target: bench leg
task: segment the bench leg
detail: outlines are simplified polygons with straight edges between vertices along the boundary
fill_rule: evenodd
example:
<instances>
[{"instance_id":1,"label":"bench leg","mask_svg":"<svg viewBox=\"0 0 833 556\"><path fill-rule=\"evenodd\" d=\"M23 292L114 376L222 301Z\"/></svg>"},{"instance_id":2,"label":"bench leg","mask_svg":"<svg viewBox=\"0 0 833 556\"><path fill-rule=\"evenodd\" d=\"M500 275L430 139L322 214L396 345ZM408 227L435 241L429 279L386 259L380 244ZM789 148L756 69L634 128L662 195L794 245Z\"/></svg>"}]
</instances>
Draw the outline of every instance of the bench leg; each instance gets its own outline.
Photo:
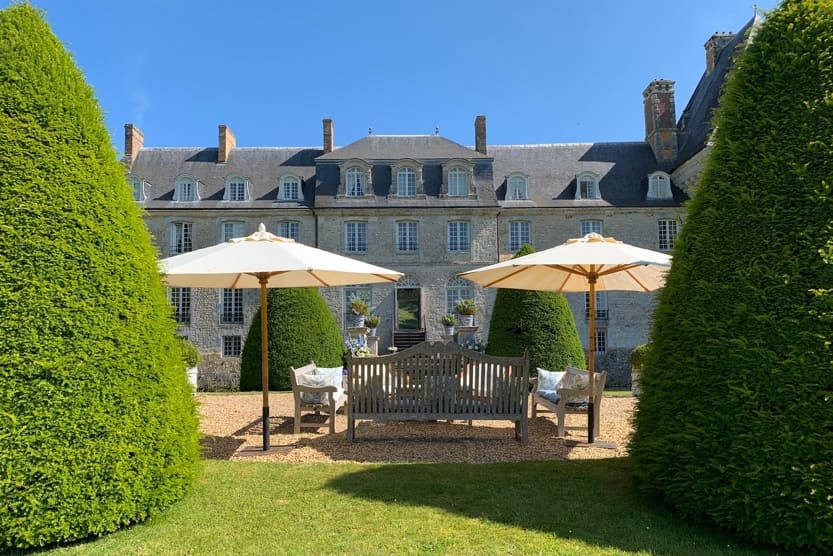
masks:
<instances>
[{"instance_id":1,"label":"bench leg","mask_svg":"<svg viewBox=\"0 0 833 556\"><path fill-rule=\"evenodd\" d=\"M351 442L355 440L355 423L354 418L350 415L348 415L347 432L347 439Z\"/></svg>"},{"instance_id":2,"label":"bench leg","mask_svg":"<svg viewBox=\"0 0 833 556\"><path fill-rule=\"evenodd\" d=\"M565 436L565 423L566 415L561 412L556 412L557 424L557 436L561 437Z\"/></svg>"},{"instance_id":3,"label":"bench leg","mask_svg":"<svg viewBox=\"0 0 833 556\"><path fill-rule=\"evenodd\" d=\"M296 403L295 407L294 430L294 434L300 434L301 424L301 410L300 406Z\"/></svg>"},{"instance_id":4,"label":"bench leg","mask_svg":"<svg viewBox=\"0 0 833 556\"><path fill-rule=\"evenodd\" d=\"M335 431L335 418L336 414L335 401L331 400L330 404L329 417L328 416L329 422L329 432L334 435Z\"/></svg>"}]
</instances>

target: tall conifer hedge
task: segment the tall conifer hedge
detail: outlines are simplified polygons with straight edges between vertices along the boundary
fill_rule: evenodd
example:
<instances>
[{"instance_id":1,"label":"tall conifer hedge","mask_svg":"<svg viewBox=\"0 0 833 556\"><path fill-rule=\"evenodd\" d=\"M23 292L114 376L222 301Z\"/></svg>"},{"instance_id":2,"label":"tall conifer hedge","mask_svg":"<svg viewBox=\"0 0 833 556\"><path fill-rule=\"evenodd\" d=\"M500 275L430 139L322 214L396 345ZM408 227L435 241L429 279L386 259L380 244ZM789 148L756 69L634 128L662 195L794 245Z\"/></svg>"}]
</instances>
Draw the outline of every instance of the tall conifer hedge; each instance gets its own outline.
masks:
<instances>
[{"instance_id":1,"label":"tall conifer hedge","mask_svg":"<svg viewBox=\"0 0 833 556\"><path fill-rule=\"evenodd\" d=\"M584 351L576 327L572 312L563 293L540 291L508 289L500 288L497 293L490 324L487 346L487 353L500 356L520 356L528 348L531 368L535 372L538 367L550 370L562 370L568 365L582 368L586 367ZM516 254L515 258L536 252L533 247L525 243Z\"/></svg>"},{"instance_id":2,"label":"tall conifer hedge","mask_svg":"<svg viewBox=\"0 0 833 556\"><path fill-rule=\"evenodd\" d=\"M36 9L24 3L0 11L0 340L0 549L38 546L98 535L141 520L181 497L196 476L198 457L196 414L150 237L142 221L104 125L101 111L84 77Z\"/></svg>"},{"instance_id":3,"label":"tall conifer hedge","mask_svg":"<svg viewBox=\"0 0 833 556\"><path fill-rule=\"evenodd\" d=\"M756 541L829 553L833 548L833 328L829 319L830 297L817 295L814 290L833 286L833 266L820 255L833 232L833 0L787 0L767 18L737 62L721 101L714 146L675 249L673 265L658 302L650 354L640 379L642 388L631 449L641 484L689 516L708 519Z\"/></svg>"}]
</instances>

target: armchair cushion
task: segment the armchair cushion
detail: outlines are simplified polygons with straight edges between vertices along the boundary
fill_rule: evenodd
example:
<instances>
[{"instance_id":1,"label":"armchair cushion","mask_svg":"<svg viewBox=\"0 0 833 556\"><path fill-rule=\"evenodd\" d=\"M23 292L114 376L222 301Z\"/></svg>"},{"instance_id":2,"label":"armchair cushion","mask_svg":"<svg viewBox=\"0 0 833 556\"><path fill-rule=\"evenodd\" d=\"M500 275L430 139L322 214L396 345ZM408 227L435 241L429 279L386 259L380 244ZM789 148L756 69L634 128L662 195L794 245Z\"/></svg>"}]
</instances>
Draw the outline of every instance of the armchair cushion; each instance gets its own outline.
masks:
<instances>
[{"instance_id":1,"label":"armchair cushion","mask_svg":"<svg viewBox=\"0 0 833 556\"><path fill-rule=\"evenodd\" d=\"M557 404L560 400L560 396L556 390L540 390L540 389L536 391L537 396L538 396L549 401Z\"/></svg>"},{"instance_id":2,"label":"armchair cushion","mask_svg":"<svg viewBox=\"0 0 833 556\"><path fill-rule=\"evenodd\" d=\"M554 391L561 387L560 385L566 373L565 371L550 371L542 368L538 368L538 385L537 387L538 391Z\"/></svg>"},{"instance_id":3,"label":"armchair cushion","mask_svg":"<svg viewBox=\"0 0 833 556\"><path fill-rule=\"evenodd\" d=\"M299 376L299 382L301 386L319 388L336 387L336 396L342 388L342 367L334 367L332 368L317 368L311 373L306 373ZM307 404L321 405L329 403L328 391L322 391L320 392L301 392L301 402Z\"/></svg>"},{"instance_id":4,"label":"armchair cushion","mask_svg":"<svg viewBox=\"0 0 833 556\"><path fill-rule=\"evenodd\" d=\"M564 403L572 407L588 402L589 396L589 380L587 372L573 367L567 367L566 373L560 384L559 388L570 391L568 392L562 392Z\"/></svg>"}]
</instances>

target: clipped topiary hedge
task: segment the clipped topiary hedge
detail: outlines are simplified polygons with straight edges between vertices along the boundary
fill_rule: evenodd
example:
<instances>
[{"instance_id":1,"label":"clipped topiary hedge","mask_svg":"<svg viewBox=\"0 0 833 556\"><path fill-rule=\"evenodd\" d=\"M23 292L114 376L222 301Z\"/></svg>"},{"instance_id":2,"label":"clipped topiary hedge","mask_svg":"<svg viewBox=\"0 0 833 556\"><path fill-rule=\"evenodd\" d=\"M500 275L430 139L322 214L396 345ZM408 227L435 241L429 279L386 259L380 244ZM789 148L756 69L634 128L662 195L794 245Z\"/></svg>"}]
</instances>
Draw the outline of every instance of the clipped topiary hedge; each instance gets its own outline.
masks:
<instances>
[{"instance_id":1,"label":"clipped topiary hedge","mask_svg":"<svg viewBox=\"0 0 833 556\"><path fill-rule=\"evenodd\" d=\"M268 322L268 342L269 390L291 390L289 374L290 366L299 367L313 361L321 367L333 367L341 364L345 348L338 324L317 288L279 288L269 290L267 302ZM259 309L253 320L242 352L240 387L242 391L261 390L261 313Z\"/></svg>"},{"instance_id":2,"label":"clipped topiary hedge","mask_svg":"<svg viewBox=\"0 0 833 556\"><path fill-rule=\"evenodd\" d=\"M486 353L499 356L522 356L525 349L529 349L530 365L533 372L539 367L551 370L561 370L568 365L586 369L585 355L568 302L563 294L554 292L508 289L500 288L497 293L491 318ZM533 253L535 249L526 243L516 254L515 258Z\"/></svg>"},{"instance_id":3,"label":"clipped topiary hedge","mask_svg":"<svg viewBox=\"0 0 833 556\"><path fill-rule=\"evenodd\" d=\"M755 541L826 553L833 551L833 363L831 352L830 294L817 296L813 290L833 285L833 266L819 255L833 234L833 0L787 0L767 18L738 60L721 101L713 149L674 251L674 261L664 289L659 296L651 344L641 377L642 392L635 421L636 429L630 449L641 484L686 515L710 520Z\"/></svg>"},{"instance_id":4,"label":"clipped topiary hedge","mask_svg":"<svg viewBox=\"0 0 833 556\"><path fill-rule=\"evenodd\" d=\"M103 534L142 520L182 497L198 472L197 418L169 308L157 269L155 252L115 153L94 94L64 48L35 9L23 3L0 11L0 316L0 551L64 542Z\"/></svg>"}]
</instances>

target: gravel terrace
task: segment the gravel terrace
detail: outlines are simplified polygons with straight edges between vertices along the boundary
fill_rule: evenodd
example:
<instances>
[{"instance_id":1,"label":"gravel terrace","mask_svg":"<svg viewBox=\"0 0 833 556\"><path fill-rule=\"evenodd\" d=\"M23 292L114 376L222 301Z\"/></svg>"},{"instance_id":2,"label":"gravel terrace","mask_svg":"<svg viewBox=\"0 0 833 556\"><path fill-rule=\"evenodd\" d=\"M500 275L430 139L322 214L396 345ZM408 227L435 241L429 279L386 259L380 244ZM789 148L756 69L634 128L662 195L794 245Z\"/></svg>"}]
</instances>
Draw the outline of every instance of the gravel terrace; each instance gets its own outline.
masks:
<instances>
[{"instance_id":1,"label":"gravel terrace","mask_svg":"<svg viewBox=\"0 0 833 556\"><path fill-rule=\"evenodd\" d=\"M355 443L346 441L346 418L341 412L336 416L336 434L329 434L327 424L318 429L304 429L300 435L293 435L294 402L291 392L272 392L270 396L271 449L267 454L257 449L262 447L262 393L196 394L201 419L200 430L205 436L202 440L204 457L212 459L238 459L289 462L323 462L327 463L366 462L465 462L474 463L605 458L626 456L635 401L633 397L606 397L601 408L601 429L596 441L616 445L612 448L576 446L577 442L586 442L586 415L567 415L566 438L558 438L554 416L540 417L529 420L529 443L524 445L514 440L514 425L508 421L474 421L472 427L465 421L411 422L357 421ZM305 416L304 421L315 420L315 415Z\"/></svg>"}]
</instances>

